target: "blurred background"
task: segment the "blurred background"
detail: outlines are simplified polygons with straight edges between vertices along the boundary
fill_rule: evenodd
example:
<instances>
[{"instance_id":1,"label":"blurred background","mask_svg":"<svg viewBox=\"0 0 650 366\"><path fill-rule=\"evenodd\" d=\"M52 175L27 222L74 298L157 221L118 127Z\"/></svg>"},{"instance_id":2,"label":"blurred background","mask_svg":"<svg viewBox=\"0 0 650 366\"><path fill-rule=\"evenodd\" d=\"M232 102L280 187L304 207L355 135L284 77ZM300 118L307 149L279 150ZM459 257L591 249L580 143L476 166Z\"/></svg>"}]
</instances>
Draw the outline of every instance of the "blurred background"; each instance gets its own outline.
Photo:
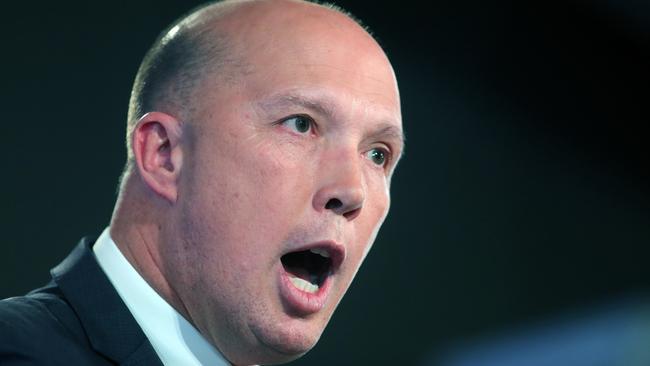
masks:
<instances>
[{"instance_id":1,"label":"blurred background","mask_svg":"<svg viewBox=\"0 0 650 366\"><path fill-rule=\"evenodd\" d=\"M548 1L463 0L426 3L346 0L337 2L369 25L393 62L400 83L407 152L392 183L393 207L374 248L317 346L294 365L649 365L650 336L650 202L649 139L650 75L650 2L634 0ZM49 281L49 269L63 259L83 235L98 235L108 223L124 158L124 127L131 84L142 56L164 26L200 2L163 0L95 2L38 0L4 5L1 26L0 150L2 201L0 208L0 297L20 295Z\"/></svg>"}]
</instances>

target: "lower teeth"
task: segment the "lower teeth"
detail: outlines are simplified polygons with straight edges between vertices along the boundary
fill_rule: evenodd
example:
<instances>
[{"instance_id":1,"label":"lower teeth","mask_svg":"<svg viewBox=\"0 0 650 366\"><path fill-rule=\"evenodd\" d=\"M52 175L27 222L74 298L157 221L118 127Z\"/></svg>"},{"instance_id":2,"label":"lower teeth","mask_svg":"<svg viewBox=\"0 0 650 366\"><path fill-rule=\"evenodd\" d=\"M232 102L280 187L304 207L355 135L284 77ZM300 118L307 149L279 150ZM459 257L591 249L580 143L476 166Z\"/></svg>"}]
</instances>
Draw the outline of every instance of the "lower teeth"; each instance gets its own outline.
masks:
<instances>
[{"instance_id":1,"label":"lower teeth","mask_svg":"<svg viewBox=\"0 0 650 366\"><path fill-rule=\"evenodd\" d=\"M306 292L313 293L317 292L319 288L319 286L311 283L310 282L298 277L293 277L293 275L290 279L293 285L298 289Z\"/></svg>"}]
</instances>

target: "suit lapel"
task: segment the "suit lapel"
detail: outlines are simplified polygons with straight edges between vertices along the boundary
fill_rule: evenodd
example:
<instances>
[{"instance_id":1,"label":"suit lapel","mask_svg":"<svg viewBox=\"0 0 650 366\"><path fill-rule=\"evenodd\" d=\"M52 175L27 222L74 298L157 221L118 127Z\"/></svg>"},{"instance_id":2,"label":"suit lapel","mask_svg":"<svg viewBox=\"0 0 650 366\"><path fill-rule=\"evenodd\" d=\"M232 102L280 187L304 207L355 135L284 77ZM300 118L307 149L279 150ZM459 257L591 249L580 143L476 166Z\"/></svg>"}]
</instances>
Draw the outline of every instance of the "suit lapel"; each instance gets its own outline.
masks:
<instances>
[{"instance_id":1,"label":"suit lapel","mask_svg":"<svg viewBox=\"0 0 650 366\"><path fill-rule=\"evenodd\" d=\"M94 349L108 358L122 365L163 365L143 332L99 266L91 250L92 240L84 237L68 257L51 271L52 277L78 316Z\"/></svg>"}]
</instances>

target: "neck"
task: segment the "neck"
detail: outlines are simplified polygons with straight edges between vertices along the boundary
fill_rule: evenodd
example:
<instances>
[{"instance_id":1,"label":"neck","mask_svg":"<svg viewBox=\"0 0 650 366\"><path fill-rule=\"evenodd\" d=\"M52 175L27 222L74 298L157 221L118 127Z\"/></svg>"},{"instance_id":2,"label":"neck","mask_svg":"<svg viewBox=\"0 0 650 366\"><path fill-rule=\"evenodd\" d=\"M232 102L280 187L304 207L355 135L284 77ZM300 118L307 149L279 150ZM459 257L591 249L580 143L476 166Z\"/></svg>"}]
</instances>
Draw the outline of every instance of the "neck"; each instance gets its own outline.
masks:
<instances>
[{"instance_id":1,"label":"neck","mask_svg":"<svg viewBox=\"0 0 650 366\"><path fill-rule=\"evenodd\" d=\"M164 240L169 237L165 231L166 224L163 220L164 214L160 214L170 207L159 207L155 204L156 200L149 198L147 192L141 192L143 187L134 187L134 183L127 183L120 192L111 221L110 234L117 247L145 281L166 301L188 320L190 320L187 310L177 293L167 279L161 254L161 247L165 244Z\"/></svg>"}]
</instances>

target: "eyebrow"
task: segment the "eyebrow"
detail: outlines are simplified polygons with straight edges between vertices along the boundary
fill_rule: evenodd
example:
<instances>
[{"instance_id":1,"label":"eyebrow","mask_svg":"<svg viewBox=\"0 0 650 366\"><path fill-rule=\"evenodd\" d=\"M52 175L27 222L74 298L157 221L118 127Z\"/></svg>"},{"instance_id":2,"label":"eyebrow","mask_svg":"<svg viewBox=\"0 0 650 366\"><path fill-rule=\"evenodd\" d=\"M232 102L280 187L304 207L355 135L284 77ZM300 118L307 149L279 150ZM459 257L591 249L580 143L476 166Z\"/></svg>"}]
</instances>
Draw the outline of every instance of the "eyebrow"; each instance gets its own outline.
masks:
<instances>
[{"instance_id":1,"label":"eyebrow","mask_svg":"<svg viewBox=\"0 0 650 366\"><path fill-rule=\"evenodd\" d=\"M386 124L367 136L367 138L386 138L392 140L394 140L399 143L400 152L400 156L402 156L405 145L406 139L403 131L399 128L391 124Z\"/></svg>"},{"instance_id":2,"label":"eyebrow","mask_svg":"<svg viewBox=\"0 0 650 366\"><path fill-rule=\"evenodd\" d=\"M320 95L312 96L308 94L289 92L272 96L257 103L264 110L276 109L287 106L299 106L305 108L332 119L336 117L336 112L335 103L331 102L327 96ZM393 124L385 122L372 132L368 133L365 139L384 138L392 140L398 144L399 156L395 156L397 161L403 155L406 139L402 130Z\"/></svg>"},{"instance_id":3,"label":"eyebrow","mask_svg":"<svg viewBox=\"0 0 650 366\"><path fill-rule=\"evenodd\" d=\"M289 93L277 95L265 99L258 103L261 108L265 110L291 105L292 106L299 106L316 112L331 118L335 117L335 109L332 103L327 100L327 98L315 98L291 92Z\"/></svg>"}]
</instances>

